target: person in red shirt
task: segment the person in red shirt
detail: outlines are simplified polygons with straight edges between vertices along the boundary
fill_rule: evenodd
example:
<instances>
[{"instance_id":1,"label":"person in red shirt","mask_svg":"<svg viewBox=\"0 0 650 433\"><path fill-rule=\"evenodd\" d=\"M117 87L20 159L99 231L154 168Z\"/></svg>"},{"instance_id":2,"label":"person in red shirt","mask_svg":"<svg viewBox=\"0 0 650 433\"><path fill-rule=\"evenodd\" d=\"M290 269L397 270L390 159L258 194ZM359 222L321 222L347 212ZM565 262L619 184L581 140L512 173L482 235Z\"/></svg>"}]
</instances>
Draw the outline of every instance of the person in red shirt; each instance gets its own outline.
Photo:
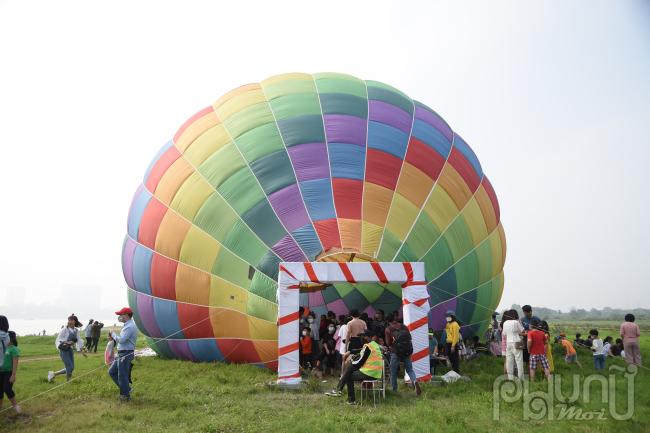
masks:
<instances>
[{"instance_id":1,"label":"person in red shirt","mask_svg":"<svg viewBox=\"0 0 650 433\"><path fill-rule=\"evenodd\" d=\"M550 374L550 365L546 354L547 350L548 338L544 332L537 330L539 325L537 321L533 319L530 323L530 330L527 335L527 345L530 356L529 357L529 368L530 380L534 382L535 372L540 364L548 381L551 381Z\"/></svg>"},{"instance_id":2,"label":"person in red shirt","mask_svg":"<svg viewBox=\"0 0 650 433\"><path fill-rule=\"evenodd\" d=\"M302 365L305 370L311 370L312 360L312 342L310 334L311 330L309 327L305 327L302 332L300 339L300 346L299 361Z\"/></svg>"}]
</instances>

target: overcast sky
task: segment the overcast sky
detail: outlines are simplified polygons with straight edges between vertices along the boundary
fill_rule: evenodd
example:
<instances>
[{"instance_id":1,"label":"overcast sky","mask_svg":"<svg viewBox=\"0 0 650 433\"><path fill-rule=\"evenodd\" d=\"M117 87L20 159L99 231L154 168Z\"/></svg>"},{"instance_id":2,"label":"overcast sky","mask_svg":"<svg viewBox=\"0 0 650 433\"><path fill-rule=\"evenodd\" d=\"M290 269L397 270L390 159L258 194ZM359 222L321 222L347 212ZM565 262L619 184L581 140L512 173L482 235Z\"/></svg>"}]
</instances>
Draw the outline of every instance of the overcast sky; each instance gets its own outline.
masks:
<instances>
[{"instance_id":1,"label":"overcast sky","mask_svg":"<svg viewBox=\"0 0 650 433\"><path fill-rule=\"evenodd\" d=\"M463 1L385 2L379 1L275 2L74 2L0 1L0 123L2 154L0 161L0 290L20 285L27 288L27 303L57 298L64 284L103 286L103 306L116 308L126 303L126 286L119 261L130 202L152 157L186 119L235 87L285 72L340 72L388 83L436 110L474 149L499 198L508 247L502 307L517 303L559 308L650 307L648 276L650 238L648 177L650 162L650 1Z\"/></svg>"}]
</instances>

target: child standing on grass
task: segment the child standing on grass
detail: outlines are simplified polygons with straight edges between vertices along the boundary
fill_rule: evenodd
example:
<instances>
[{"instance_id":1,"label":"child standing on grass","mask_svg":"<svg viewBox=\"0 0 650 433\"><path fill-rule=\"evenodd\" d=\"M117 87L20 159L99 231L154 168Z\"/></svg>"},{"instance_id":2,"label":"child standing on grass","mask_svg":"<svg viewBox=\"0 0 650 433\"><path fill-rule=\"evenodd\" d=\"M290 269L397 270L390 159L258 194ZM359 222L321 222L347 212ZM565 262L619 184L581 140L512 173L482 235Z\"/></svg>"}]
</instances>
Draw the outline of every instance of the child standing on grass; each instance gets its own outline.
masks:
<instances>
[{"instance_id":1,"label":"child standing on grass","mask_svg":"<svg viewBox=\"0 0 650 433\"><path fill-rule=\"evenodd\" d=\"M302 332L300 339L301 346L300 347L300 362L305 370L311 369L312 353L312 342L310 334L311 330L309 327L305 327Z\"/></svg>"},{"instance_id":2,"label":"child standing on grass","mask_svg":"<svg viewBox=\"0 0 650 433\"><path fill-rule=\"evenodd\" d=\"M534 382L535 372L539 364L541 366L547 380L551 381L550 372L550 367L547 355L548 338L544 332L539 330L539 323L534 319L530 321L530 330L527 335L527 343L529 354L530 380Z\"/></svg>"},{"instance_id":3,"label":"child standing on grass","mask_svg":"<svg viewBox=\"0 0 650 433\"><path fill-rule=\"evenodd\" d=\"M598 336L598 330L593 329L589 331L592 338L592 345L591 349L593 353L594 359L595 370L597 371L600 369L605 370L605 356L603 350L604 345L602 340Z\"/></svg>"},{"instance_id":4,"label":"child standing on grass","mask_svg":"<svg viewBox=\"0 0 650 433\"><path fill-rule=\"evenodd\" d=\"M16 378L18 364L20 353L17 347L18 345L15 332L9 331L8 333L10 342L4 353L4 362L0 370L0 408L2 407L4 395L6 394L12 404L14 409L17 413L21 413L21 409L17 402L13 388Z\"/></svg>"}]
</instances>

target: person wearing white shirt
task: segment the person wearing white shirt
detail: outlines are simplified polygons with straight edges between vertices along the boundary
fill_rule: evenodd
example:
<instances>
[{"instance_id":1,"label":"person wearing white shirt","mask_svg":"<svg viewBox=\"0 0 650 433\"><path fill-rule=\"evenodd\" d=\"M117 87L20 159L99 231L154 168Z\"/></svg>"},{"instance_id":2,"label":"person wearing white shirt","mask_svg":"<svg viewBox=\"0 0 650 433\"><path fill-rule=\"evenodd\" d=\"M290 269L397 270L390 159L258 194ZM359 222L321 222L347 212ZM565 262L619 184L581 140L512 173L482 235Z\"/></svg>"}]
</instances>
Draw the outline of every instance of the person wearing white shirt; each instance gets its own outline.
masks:
<instances>
[{"instance_id":1,"label":"person wearing white shirt","mask_svg":"<svg viewBox=\"0 0 650 433\"><path fill-rule=\"evenodd\" d=\"M66 378L69 382L75 367L74 362L74 353L73 346L76 344L78 348L83 346L83 340L80 339L78 329L83 326L78 320L77 316L72 315L68 317L67 326L61 329L61 330L55 341L55 345L59 351L60 356L64 364L64 369L55 372L53 371L48 372L48 382L51 382L57 375L66 374ZM82 350L82 355L87 358L86 352Z\"/></svg>"},{"instance_id":2,"label":"person wearing white shirt","mask_svg":"<svg viewBox=\"0 0 650 433\"><path fill-rule=\"evenodd\" d=\"M605 356L603 351L604 345L603 341L598 336L598 331L595 329L590 330L590 335L593 339L591 349L593 353L594 359L595 370L597 371L600 369L605 370Z\"/></svg>"},{"instance_id":3,"label":"person wearing white shirt","mask_svg":"<svg viewBox=\"0 0 650 433\"><path fill-rule=\"evenodd\" d=\"M505 322L503 324L502 334L506 336L507 341L506 360L506 368L509 380L514 380L514 375L513 375L515 363L516 363L518 371L518 376L520 380L524 381L523 350L516 348L516 342L521 341L520 336L524 334L525 330L519 318L517 311L511 308L506 314Z\"/></svg>"}]
</instances>

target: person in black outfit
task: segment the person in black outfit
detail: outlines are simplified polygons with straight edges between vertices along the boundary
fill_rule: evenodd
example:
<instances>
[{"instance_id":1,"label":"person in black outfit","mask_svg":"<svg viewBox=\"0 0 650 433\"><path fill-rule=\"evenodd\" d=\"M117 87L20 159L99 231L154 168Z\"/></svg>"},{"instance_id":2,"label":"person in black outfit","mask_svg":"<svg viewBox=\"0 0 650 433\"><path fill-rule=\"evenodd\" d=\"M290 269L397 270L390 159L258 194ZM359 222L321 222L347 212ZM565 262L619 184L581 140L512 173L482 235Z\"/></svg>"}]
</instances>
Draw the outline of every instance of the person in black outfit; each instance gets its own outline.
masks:
<instances>
[{"instance_id":1,"label":"person in black outfit","mask_svg":"<svg viewBox=\"0 0 650 433\"><path fill-rule=\"evenodd\" d=\"M316 370L320 373L320 367L323 360L327 357L327 362L331 372L331 376L334 377L335 368L336 362L336 349L335 351L336 342L334 339L334 334L336 329L334 323L330 322L328 326L327 332L322 337L322 341L323 345L321 350L317 358Z\"/></svg>"},{"instance_id":2,"label":"person in black outfit","mask_svg":"<svg viewBox=\"0 0 650 433\"><path fill-rule=\"evenodd\" d=\"M375 319L372 323L372 330L377 336L381 336L385 335L385 330L388 324L384 317L384 311L380 309L376 311Z\"/></svg>"}]
</instances>

